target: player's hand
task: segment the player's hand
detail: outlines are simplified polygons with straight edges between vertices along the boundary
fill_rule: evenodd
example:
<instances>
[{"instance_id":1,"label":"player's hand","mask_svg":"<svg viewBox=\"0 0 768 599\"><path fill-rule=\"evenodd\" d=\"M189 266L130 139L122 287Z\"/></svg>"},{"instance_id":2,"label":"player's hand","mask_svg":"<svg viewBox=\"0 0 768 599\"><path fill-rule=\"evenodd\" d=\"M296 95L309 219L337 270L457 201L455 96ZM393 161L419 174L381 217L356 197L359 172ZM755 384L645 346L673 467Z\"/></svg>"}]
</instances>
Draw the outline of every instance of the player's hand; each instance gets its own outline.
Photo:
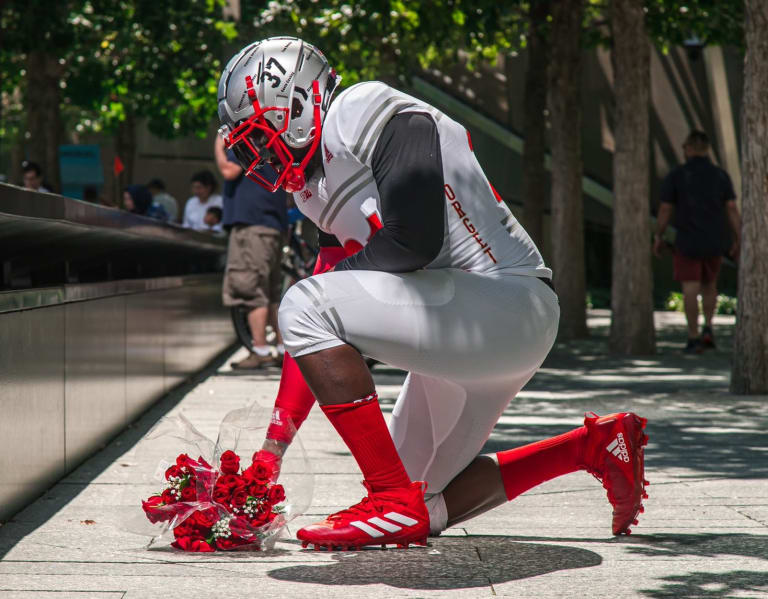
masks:
<instances>
[{"instance_id":1,"label":"player's hand","mask_svg":"<svg viewBox=\"0 0 768 599\"><path fill-rule=\"evenodd\" d=\"M267 438L264 442L261 450L254 453L253 460L260 460L268 464L272 467L273 471L271 482L276 482L279 477L281 469L282 457L288 446L287 444Z\"/></svg>"},{"instance_id":2,"label":"player's hand","mask_svg":"<svg viewBox=\"0 0 768 599\"><path fill-rule=\"evenodd\" d=\"M729 255L734 261L738 261L740 252L740 240L736 238L733 242L729 251Z\"/></svg>"},{"instance_id":3,"label":"player's hand","mask_svg":"<svg viewBox=\"0 0 768 599\"><path fill-rule=\"evenodd\" d=\"M658 258L662 258L662 252L665 246L665 244L661 237L657 234L655 234L654 237L653 250L653 254Z\"/></svg>"}]
</instances>

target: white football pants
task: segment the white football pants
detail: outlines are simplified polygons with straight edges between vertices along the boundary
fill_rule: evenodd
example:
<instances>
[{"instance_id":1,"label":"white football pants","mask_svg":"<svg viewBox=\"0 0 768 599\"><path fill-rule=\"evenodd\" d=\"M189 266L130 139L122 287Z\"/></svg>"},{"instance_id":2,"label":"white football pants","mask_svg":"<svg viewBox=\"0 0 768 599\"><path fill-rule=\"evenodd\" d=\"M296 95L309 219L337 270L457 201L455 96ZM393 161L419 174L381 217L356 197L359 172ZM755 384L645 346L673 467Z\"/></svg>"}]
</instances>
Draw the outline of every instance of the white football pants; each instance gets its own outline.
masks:
<instances>
[{"instance_id":1,"label":"white football pants","mask_svg":"<svg viewBox=\"0 0 768 599\"><path fill-rule=\"evenodd\" d=\"M505 408L540 366L553 345L558 328L559 308L557 296L544 282L534 277L512 275L496 278L455 269L437 269L398 274L372 271L345 271L325 273L301 281L288 290L279 309L279 323L286 349L294 358L347 343L359 350L362 354L409 372L392 414L389 430L411 480L426 480L429 494L438 493L478 455Z\"/></svg>"}]
</instances>

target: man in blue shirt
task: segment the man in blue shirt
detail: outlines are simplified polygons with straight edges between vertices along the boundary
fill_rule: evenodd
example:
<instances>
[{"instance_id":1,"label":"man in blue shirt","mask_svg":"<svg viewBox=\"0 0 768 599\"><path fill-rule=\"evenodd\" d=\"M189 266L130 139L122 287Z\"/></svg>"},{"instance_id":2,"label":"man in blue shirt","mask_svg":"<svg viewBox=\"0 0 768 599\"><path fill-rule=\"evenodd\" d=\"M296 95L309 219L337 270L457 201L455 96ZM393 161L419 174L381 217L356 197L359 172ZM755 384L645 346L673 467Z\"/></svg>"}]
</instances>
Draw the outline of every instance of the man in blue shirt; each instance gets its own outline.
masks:
<instances>
[{"instance_id":1,"label":"man in blue shirt","mask_svg":"<svg viewBox=\"0 0 768 599\"><path fill-rule=\"evenodd\" d=\"M224 306L245 306L249 308L248 320L253 340L252 352L245 360L231 363L234 369L252 369L276 363L266 339L266 325L270 324L277 333L278 358L282 358L283 350L282 339L277 324L277 314L281 290L280 261L283 243L283 235L288 226L286 192L270 193L257 183L244 176L242 169L231 150L225 150L222 137L217 136L214 148L217 167L225 180L223 204L223 226L229 233L228 257L222 293Z\"/></svg>"}]
</instances>

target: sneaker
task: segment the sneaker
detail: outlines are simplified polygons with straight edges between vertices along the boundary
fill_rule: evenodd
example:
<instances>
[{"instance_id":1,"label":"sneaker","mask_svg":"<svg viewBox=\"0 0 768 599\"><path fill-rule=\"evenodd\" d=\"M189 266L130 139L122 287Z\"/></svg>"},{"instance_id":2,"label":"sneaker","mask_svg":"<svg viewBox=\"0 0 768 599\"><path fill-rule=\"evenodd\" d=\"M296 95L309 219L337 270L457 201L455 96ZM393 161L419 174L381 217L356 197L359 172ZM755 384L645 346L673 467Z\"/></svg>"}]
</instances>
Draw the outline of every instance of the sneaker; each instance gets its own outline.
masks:
<instances>
[{"instance_id":1,"label":"sneaker","mask_svg":"<svg viewBox=\"0 0 768 599\"><path fill-rule=\"evenodd\" d=\"M712 329L709 325L702 328L702 333L700 339L700 344L703 349L715 349L716 346Z\"/></svg>"},{"instance_id":2,"label":"sneaker","mask_svg":"<svg viewBox=\"0 0 768 599\"><path fill-rule=\"evenodd\" d=\"M703 352L704 348L699 338L693 339L689 338L686 346L683 351L688 354L699 354Z\"/></svg>"},{"instance_id":3,"label":"sneaker","mask_svg":"<svg viewBox=\"0 0 768 599\"><path fill-rule=\"evenodd\" d=\"M237 370L242 370L259 369L266 366L274 366L279 365L272 355L263 356L253 353L251 353L248 357L238 362L232 362L231 365L232 369Z\"/></svg>"},{"instance_id":4,"label":"sneaker","mask_svg":"<svg viewBox=\"0 0 768 599\"><path fill-rule=\"evenodd\" d=\"M331 550L338 547L342 550L352 550L371 545L380 545L384 548L389 544L395 544L400 548L407 548L409 544L426 545L426 540L429 533L429 515L424 501L425 483L416 480L409 487L373 492L367 482L363 483L369 495L356 505L331 515L323 521L304 527L297 532L297 537L305 548L311 543L316 551L321 547Z\"/></svg>"},{"instance_id":5,"label":"sneaker","mask_svg":"<svg viewBox=\"0 0 768 599\"><path fill-rule=\"evenodd\" d=\"M637 524L637 515L645 510L641 500L648 497L644 487L649 483L644 478L644 447L649 439L643 431L648 420L631 413L618 413L600 417L592 413L585 415L585 425L587 429L586 446L584 452L585 468L601 481L613 508L612 530L614 535L630 534L630 524Z\"/></svg>"}]
</instances>

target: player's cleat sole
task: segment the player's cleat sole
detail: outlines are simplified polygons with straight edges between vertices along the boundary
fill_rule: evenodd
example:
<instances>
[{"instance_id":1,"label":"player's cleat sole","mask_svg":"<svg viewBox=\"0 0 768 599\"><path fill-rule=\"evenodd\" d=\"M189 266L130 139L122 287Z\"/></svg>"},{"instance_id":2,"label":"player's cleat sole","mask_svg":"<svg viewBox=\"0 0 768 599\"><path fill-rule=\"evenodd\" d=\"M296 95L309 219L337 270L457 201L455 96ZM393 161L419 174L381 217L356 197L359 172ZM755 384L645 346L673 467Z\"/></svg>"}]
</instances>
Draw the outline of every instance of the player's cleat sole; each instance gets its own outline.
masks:
<instances>
[{"instance_id":1,"label":"player's cleat sole","mask_svg":"<svg viewBox=\"0 0 768 599\"><path fill-rule=\"evenodd\" d=\"M379 548L382 550L386 550L392 547L399 549L407 549L412 546L424 547L428 546L427 539L423 539L406 541L402 543L392 542L381 544L351 544L347 545L338 543L314 543L307 541L302 541L302 548L309 548L311 544L313 551L318 551L322 550L329 551L358 551L370 548Z\"/></svg>"},{"instance_id":2,"label":"player's cleat sole","mask_svg":"<svg viewBox=\"0 0 768 599\"><path fill-rule=\"evenodd\" d=\"M648 420L633 413L617 413L598 418L595 414L585 416L585 425L588 430L585 458L587 470L602 482L613 508L612 529L614 535L631 534L630 526L638 524L638 515L644 511L643 500L648 497L645 487L649 484L644 475L644 448L647 444L648 438L644 431Z\"/></svg>"}]
</instances>

